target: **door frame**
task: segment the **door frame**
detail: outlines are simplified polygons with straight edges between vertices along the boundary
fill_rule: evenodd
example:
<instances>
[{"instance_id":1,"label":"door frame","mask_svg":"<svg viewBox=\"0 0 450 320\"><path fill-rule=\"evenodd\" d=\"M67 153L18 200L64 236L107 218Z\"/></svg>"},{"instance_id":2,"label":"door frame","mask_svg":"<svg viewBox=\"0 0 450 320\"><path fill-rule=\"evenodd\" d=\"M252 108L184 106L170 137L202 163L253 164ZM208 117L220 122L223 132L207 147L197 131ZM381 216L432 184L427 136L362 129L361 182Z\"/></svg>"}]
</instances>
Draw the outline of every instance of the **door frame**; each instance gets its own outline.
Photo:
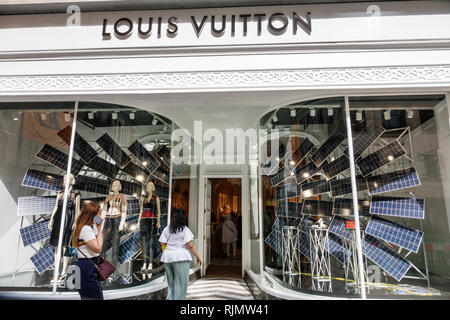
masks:
<instances>
[{"instance_id":1,"label":"door frame","mask_svg":"<svg viewBox=\"0 0 450 320\"><path fill-rule=\"evenodd\" d=\"M249 227L250 219L248 206L243 205L249 202L248 193L248 183L246 179L248 177L244 174L200 174L198 211L198 239L199 253L203 262L205 259L205 250L204 241L206 236L205 231L206 231L205 206L206 179L212 179L216 178L220 179L237 178L241 180L241 206L242 220L241 241L242 245L241 274L243 278L245 271L245 267L248 263L250 251L249 242L244 240L249 238ZM202 264L201 271L202 278L204 277L206 272L205 266Z\"/></svg>"}]
</instances>

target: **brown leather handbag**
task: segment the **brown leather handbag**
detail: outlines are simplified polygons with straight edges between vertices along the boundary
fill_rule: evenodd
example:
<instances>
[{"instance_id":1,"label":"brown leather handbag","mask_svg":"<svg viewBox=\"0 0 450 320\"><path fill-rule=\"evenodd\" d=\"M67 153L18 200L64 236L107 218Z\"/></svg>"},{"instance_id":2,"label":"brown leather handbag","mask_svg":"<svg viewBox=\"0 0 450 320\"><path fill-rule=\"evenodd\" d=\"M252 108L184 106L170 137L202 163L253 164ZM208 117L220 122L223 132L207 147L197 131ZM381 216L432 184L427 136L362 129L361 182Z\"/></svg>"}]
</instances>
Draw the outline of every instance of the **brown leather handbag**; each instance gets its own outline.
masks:
<instances>
[{"instance_id":1,"label":"brown leather handbag","mask_svg":"<svg viewBox=\"0 0 450 320\"><path fill-rule=\"evenodd\" d=\"M99 257L98 261L98 265L93 262L90 258L87 258L85 254L78 247L78 251L85 257L95 266L97 273L97 277L99 281L104 281L108 279L114 272L116 269L110 262L104 259L104 257L100 256Z\"/></svg>"}]
</instances>

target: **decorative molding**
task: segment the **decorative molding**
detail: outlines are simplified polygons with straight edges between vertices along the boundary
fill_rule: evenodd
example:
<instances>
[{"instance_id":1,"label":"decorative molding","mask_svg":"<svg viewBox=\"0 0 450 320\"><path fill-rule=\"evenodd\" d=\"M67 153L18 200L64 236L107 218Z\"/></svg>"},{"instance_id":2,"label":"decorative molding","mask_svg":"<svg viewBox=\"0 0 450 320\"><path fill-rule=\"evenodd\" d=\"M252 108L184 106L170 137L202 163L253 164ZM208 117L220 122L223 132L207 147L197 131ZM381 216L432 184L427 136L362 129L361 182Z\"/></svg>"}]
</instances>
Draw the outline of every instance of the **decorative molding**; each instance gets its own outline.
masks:
<instances>
[{"instance_id":1,"label":"decorative molding","mask_svg":"<svg viewBox=\"0 0 450 320\"><path fill-rule=\"evenodd\" d=\"M231 89L241 89L245 90L262 88L279 89L287 88L298 89L306 88L311 89L325 89L331 87L341 87L346 88L370 86L450 86L450 64L441 66L383 67L328 69L271 70L249 71L205 72L153 73L59 75L0 76L0 94L28 94L44 92L49 93L101 92L160 91L174 92L181 91L204 91Z\"/></svg>"}]
</instances>

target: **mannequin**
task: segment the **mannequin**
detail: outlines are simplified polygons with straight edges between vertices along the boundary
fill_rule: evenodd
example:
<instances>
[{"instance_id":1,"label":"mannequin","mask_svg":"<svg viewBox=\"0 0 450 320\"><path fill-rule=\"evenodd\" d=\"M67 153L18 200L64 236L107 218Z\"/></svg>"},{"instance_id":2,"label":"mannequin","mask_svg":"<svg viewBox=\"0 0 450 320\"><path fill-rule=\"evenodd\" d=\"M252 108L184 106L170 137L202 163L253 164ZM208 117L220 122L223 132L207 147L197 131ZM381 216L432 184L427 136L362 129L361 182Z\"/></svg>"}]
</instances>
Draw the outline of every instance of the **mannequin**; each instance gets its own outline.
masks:
<instances>
[{"instance_id":1,"label":"mannequin","mask_svg":"<svg viewBox=\"0 0 450 320\"><path fill-rule=\"evenodd\" d=\"M122 231L124 227L127 211L127 200L125 195L119 193L121 190L121 184L119 180L114 180L111 186L112 195L108 195L101 206L102 216L104 220L103 227L103 244L102 255L104 255L108 249L109 251L106 259L117 268L118 266L118 262L120 242L120 231Z\"/></svg>"},{"instance_id":2,"label":"mannequin","mask_svg":"<svg viewBox=\"0 0 450 320\"><path fill-rule=\"evenodd\" d=\"M160 198L154 194L156 188L152 180L146 184L146 196L141 199L140 204L140 212L139 214L138 225L140 229L142 253L143 253L143 265L141 270L145 279L145 273L148 273L151 277L151 271L153 267L152 263L156 253L156 246L157 242L156 235L157 231L160 227L160 217L161 213L160 204Z\"/></svg>"},{"instance_id":3,"label":"mannequin","mask_svg":"<svg viewBox=\"0 0 450 320\"><path fill-rule=\"evenodd\" d=\"M67 203L62 242L63 262L63 266L59 280L64 280L67 276L67 270L69 259L68 250L67 250L72 232L75 226L75 221L80 212L80 192L72 192L72 188L75 183L75 177L70 173L69 180L69 186ZM55 263L57 258L57 248L58 244L64 198L64 191L60 191L57 195L55 207L54 208L48 225L48 229L51 230L50 244L55 247ZM67 180L68 175L64 175L64 186Z\"/></svg>"}]
</instances>

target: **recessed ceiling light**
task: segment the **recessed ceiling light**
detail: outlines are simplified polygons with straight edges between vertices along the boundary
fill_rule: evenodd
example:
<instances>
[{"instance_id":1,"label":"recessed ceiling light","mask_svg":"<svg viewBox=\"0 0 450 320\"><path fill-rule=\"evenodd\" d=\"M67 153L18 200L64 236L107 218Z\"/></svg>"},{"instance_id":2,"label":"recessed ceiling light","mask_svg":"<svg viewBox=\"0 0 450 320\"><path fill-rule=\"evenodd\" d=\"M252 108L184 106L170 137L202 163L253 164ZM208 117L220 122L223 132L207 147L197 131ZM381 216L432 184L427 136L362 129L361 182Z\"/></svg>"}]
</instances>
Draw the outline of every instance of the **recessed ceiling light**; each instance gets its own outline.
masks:
<instances>
[{"instance_id":1,"label":"recessed ceiling light","mask_svg":"<svg viewBox=\"0 0 450 320\"><path fill-rule=\"evenodd\" d=\"M143 161L145 162L142 162L143 166L147 166L148 162L147 164L147 161Z\"/></svg>"},{"instance_id":2,"label":"recessed ceiling light","mask_svg":"<svg viewBox=\"0 0 450 320\"><path fill-rule=\"evenodd\" d=\"M307 178L311 175L307 172L305 172L303 175L304 178Z\"/></svg>"},{"instance_id":3,"label":"recessed ceiling light","mask_svg":"<svg viewBox=\"0 0 450 320\"><path fill-rule=\"evenodd\" d=\"M295 165L295 161L293 160L292 160L289 162L291 166L294 166Z\"/></svg>"},{"instance_id":4,"label":"recessed ceiling light","mask_svg":"<svg viewBox=\"0 0 450 320\"><path fill-rule=\"evenodd\" d=\"M357 111L356 114L356 121L362 121L362 111Z\"/></svg>"},{"instance_id":5,"label":"recessed ceiling light","mask_svg":"<svg viewBox=\"0 0 450 320\"><path fill-rule=\"evenodd\" d=\"M407 114L407 118L412 119L414 116L414 111L412 110L408 110Z\"/></svg>"},{"instance_id":6,"label":"recessed ceiling light","mask_svg":"<svg viewBox=\"0 0 450 320\"><path fill-rule=\"evenodd\" d=\"M296 115L296 109L291 109L290 113L291 117L295 117Z\"/></svg>"},{"instance_id":7,"label":"recessed ceiling light","mask_svg":"<svg viewBox=\"0 0 450 320\"><path fill-rule=\"evenodd\" d=\"M134 120L135 118L135 112L130 112L129 117L130 120Z\"/></svg>"},{"instance_id":8,"label":"recessed ceiling light","mask_svg":"<svg viewBox=\"0 0 450 320\"><path fill-rule=\"evenodd\" d=\"M388 110L384 112L384 119L387 120L391 120L391 112L392 111Z\"/></svg>"},{"instance_id":9,"label":"recessed ceiling light","mask_svg":"<svg viewBox=\"0 0 450 320\"><path fill-rule=\"evenodd\" d=\"M394 156L392 155L388 155L387 157L388 161L393 161L394 160Z\"/></svg>"},{"instance_id":10,"label":"recessed ceiling light","mask_svg":"<svg viewBox=\"0 0 450 320\"><path fill-rule=\"evenodd\" d=\"M93 112L89 112L88 115L88 119L90 120L94 119L94 113Z\"/></svg>"},{"instance_id":11,"label":"recessed ceiling light","mask_svg":"<svg viewBox=\"0 0 450 320\"><path fill-rule=\"evenodd\" d=\"M114 112L112 114L112 119L115 120L117 119L117 114L118 113Z\"/></svg>"},{"instance_id":12,"label":"recessed ceiling light","mask_svg":"<svg viewBox=\"0 0 450 320\"><path fill-rule=\"evenodd\" d=\"M316 111L316 110L312 108L311 110L310 108L310 115L311 117L315 117Z\"/></svg>"}]
</instances>

